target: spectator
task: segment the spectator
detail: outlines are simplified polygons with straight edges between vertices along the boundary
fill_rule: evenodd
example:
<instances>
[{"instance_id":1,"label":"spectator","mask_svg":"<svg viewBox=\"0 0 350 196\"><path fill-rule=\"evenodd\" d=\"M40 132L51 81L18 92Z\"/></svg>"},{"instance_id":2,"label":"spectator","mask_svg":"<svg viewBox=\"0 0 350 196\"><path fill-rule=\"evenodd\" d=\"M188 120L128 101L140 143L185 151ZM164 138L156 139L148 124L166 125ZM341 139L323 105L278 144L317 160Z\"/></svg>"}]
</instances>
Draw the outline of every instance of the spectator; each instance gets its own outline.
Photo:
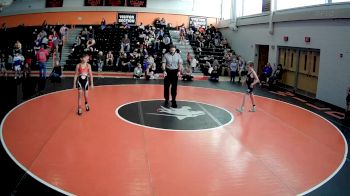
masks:
<instances>
[{"instance_id":1,"label":"spectator","mask_svg":"<svg viewBox=\"0 0 350 196\"><path fill-rule=\"evenodd\" d=\"M128 38L128 34L125 34L124 37L121 42L121 48L124 50L122 51L129 52L130 52L130 39Z\"/></svg>"},{"instance_id":2,"label":"spectator","mask_svg":"<svg viewBox=\"0 0 350 196\"><path fill-rule=\"evenodd\" d=\"M98 53L97 60L98 70L100 73L103 69L105 58L105 56L104 56L102 51L99 51Z\"/></svg>"},{"instance_id":3,"label":"spectator","mask_svg":"<svg viewBox=\"0 0 350 196\"><path fill-rule=\"evenodd\" d=\"M121 65L121 71L130 71L131 69L131 65L130 60L126 52L125 54L123 51L121 58L120 57Z\"/></svg>"},{"instance_id":4,"label":"spectator","mask_svg":"<svg viewBox=\"0 0 350 196\"><path fill-rule=\"evenodd\" d=\"M219 80L219 76L218 67L217 66L213 66L213 69L210 74L209 80L212 81L218 82Z\"/></svg>"},{"instance_id":5,"label":"spectator","mask_svg":"<svg viewBox=\"0 0 350 196\"><path fill-rule=\"evenodd\" d=\"M14 54L17 53L22 54L22 45L18 39L14 45Z\"/></svg>"},{"instance_id":6,"label":"spectator","mask_svg":"<svg viewBox=\"0 0 350 196\"><path fill-rule=\"evenodd\" d=\"M163 17L160 21L160 28L165 29L167 25L166 21Z\"/></svg>"},{"instance_id":7,"label":"spectator","mask_svg":"<svg viewBox=\"0 0 350 196\"><path fill-rule=\"evenodd\" d=\"M93 46L96 44L95 40L92 38L91 38L87 41L86 45L87 43L86 51L90 51L93 52L94 50Z\"/></svg>"},{"instance_id":8,"label":"spectator","mask_svg":"<svg viewBox=\"0 0 350 196\"><path fill-rule=\"evenodd\" d=\"M145 27L143 23L141 22L139 26L138 25L138 29L144 31L145 29Z\"/></svg>"},{"instance_id":9,"label":"spectator","mask_svg":"<svg viewBox=\"0 0 350 196\"><path fill-rule=\"evenodd\" d=\"M156 65L155 63L151 63L151 65L150 63L146 70L146 77L147 81L149 79L155 79L156 77L155 75Z\"/></svg>"},{"instance_id":10,"label":"spectator","mask_svg":"<svg viewBox=\"0 0 350 196\"><path fill-rule=\"evenodd\" d=\"M188 52L186 57L187 61L187 64L190 65L193 57L192 57L190 53Z\"/></svg>"},{"instance_id":11,"label":"spectator","mask_svg":"<svg viewBox=\"0 0 350 196\"><path fill-rule=\"evenodd\" d=\"M187 64L183 66L182 75L182 80L192 81L193 76L192 75L192 69L190 64Z\"/></svg>"},{"instance_id":12,"label":"spectator","mask_svg":"<svg viewBox=\"0 0 350 196\"><path fill-rule=\"evenodd\" d=\"M262 71L262 73L259 78L259 79L261 83L262 84L266 84L268 79L272 74L272 68L270 63L267 63L264 67Z\"/></svg>"},{"instance_id":13,"label":"spectator","mask_svg":"<svg viewBox=\"0 0 350 196\"><path fill-rule=\"evenodd\" d=\"M277 82L278 81L282 79L283 69L281 64L278 64L276 69L270 78L269 78L268 82L269 86L276 84Z\"/></svg>"},{"instance_id":14,"label":"spectator","mask_svg":"<svg viewBox=\"0 0 350 196\"><path fill-rule=\"evenodd\" d=\"M90 39L90 38L94 39L94 30L91 25L90 27L89 25L88 33L87 34L87 38Z\"/></svg>"},{"instance_id":15,"label":"spectator","mask_svg":"<svg viewBox=\"0 0 350 196\"><path fill-rule=\"evenodd\" d=\"M30 64L27 62L26 62L23 68L23 78L26 79L30 77L31 71Z\"/></svg>"},{"instance_id":16,"label":"spectator","mask_svg":"<svg viewBox=\"0 0 350 196\"><path fill-rule=\"evenodd\" d=\"M66 38L66 36L68 32L68 27L67 29L66 25L63 25L60 29L60 38L64 41ZM45 34L44 36L46 36Z\"/></svg>"},{"instance_id":17,"label":"spectator","mask_svg":"<svg viewBox=\"0 0 350 196\"><path fill-rule=\"evenodd\" d=\"M131 27L129 23L127 22L125 22L123 26L124 29L130 29Z\"/></svg>"},{"instance_id":18,"label":"spectator","mask_svg":"<svg viewBox=\"0 0 350 196\"><path fill-rule=\"evenodd\" d=\"M234 59L230 65L230 82L231 80L234 84L235 82L235 78L238 68L237 61L235 60Z\"/></svg>"},{"instance_id":19,"label":"spectator","mask_svg":"<svg viewBox=\"0 0 350 196\"><path fill-rule=\"evenodd\" d=\"M192 69L193 72L197 66L198 62L196 58L192 58L191 63L190 62Z\"/></svg>"},{"instance_id":20,"label":"spectator","mask_svg":"<svg viewBox=\"0 0 350 196\"><path fill-rule=\"evenodd\" d=\"M180 43L185 44L185 39L186 31L184 25L183 23L183 25L179 27L179 31Z\"/></svg>"},{"instance_id":21,"label":"spectator","mask_svg":"<svg viewBox=\"0 0 350 196\"><path fill-rule=\"evenodd\" d=\"M61 62L62 56L63 44L63 40L61 39L59 39L58 43L57 52L58 56L59 54L59 59Z\"/></svg>"},{"instance_id":22,"label":"spectator","mask_svg":"<svg viewBox=\"0 0 350 196\"><path fill-rule=\"evenodd\" d=\"M133 77L135 79L139 79L143 76L142 73L142 68L140 62L139 64L138 62L137 67L135 67Z\"/></svg>"},{"instance_id":23,"label":"spectator","mask_svg":"<svg viewBox=\"0 0 350 196\"><path fill-rule=\"evenodd\" d=\"M39 78L42 79L46 79L46 66L47 58L49 54L47 50L44 47L44 45L41 45L41 47L39 51L38 51L36 55L37 61L39 64Z\"/></svg>"},{"instance_id":24,"label":"spectator","mask_svg":"<svg viewBox=\"0 0 350 196\"><path fill-rule=\"evenodd\" d=\"M168 50L171 43L171 41L168 35L169 34L165 34L162 41L163 45L162 49L164 49Z\"/></svg>"},{"instance_id":25,"label":"spectator","mask_svg":"<svg viewBox=\"0 0 350 196\"><path fill-rule=\"evenodd\" d=\"M14 57L13 60L13 64L15 73L15 77L13 78L17 79L18 78L16 77L21 78L21 66L22 66L24 61L24 57L20 54L17 52Z\"/></svg>"},{"instance_id":26,"label":"spectator","mask_svg":"<svg viewBox=\"0 0 350 196\"><path fill-rule=\"evenodd\" d=\"M106 21L103 17L101 23L101 30L104 30L106 27Z\"/></svg>"},{"instance_id":27,"label":"spectator","mask_svg":"<svg viewBox=\"0 0 350 196\"><path fill-rule=\"evenodd\" d=\"M114 58L113 53L112 55L112 51L109 51L106 56L106 61L107 65L112 66L113 66Z\"/></svg>"},{"instance_id":28,"label":"spectator","mask_svg":"<svg viewBox=\"0 0 350 196\"><path fill-rule=\"evenodd\" d=\"M2 75L7 77L6 62L6 57L4 53L2 53L0 57L0 70Z\"/></svg>"},{"instance_id":29,"label":"spectator","mask_svg":"<svg viewBox=\"0 0 350 196\"><path fill-rule=\"evenodd\" d=\"M9 54L7 58L7 62L5 67L7 71L6 74L7 76L8 71L12 70L13 62L13 56Z\"/></svg>"},{"instance_id":30,"label":"spectator","mask_svg":"<svg viewBox=\"0 0 350 196\"><path fill-rule=\"evenodd\" d=\"M55 61L55 63L52 71L49 77L52 83L53 82L61 82L62 68L59 63L59 61Z\"/></svg>"},{"instance_id":31,"label":"spectator","mask_svg":"<svg viewBox=\"0 0 350 196\"><path fill-rule=\"evenodd\" d=\"M227 48L228 44L227 40L226 39L225 37L221 42L220 44L223 48Z\"/></svg>"}]
</instances>

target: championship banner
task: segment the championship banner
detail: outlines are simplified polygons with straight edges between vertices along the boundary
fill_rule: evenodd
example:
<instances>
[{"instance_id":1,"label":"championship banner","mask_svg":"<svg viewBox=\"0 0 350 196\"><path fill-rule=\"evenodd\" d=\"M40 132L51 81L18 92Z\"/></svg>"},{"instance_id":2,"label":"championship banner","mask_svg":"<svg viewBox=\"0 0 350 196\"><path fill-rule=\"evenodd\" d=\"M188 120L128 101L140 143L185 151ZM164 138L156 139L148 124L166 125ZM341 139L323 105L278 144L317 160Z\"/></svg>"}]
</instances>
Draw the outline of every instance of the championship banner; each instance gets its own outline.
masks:
<instances>
[{"instance_id":1,"label":"championship banner","mask_svg":"<svg viewBox=\"0 0 350 196\"><path fill-rule=\"evenodd\" d=\"M103 0L85 0L85 6L103 6Z\"/></svg>"},{"instance_id":2,"label":"championship banner","mask_svg":"<svg viewBox=\"0 0 350 196\"><path fill-rule=\"evenodd\" d=\"M135 25L136 23L136 14L130 13L118 13L118 17L117 22L120 23L126 23L126 22L131 25Z\"/></svg>"},{"instance_id":3,"label":"championship banner","mask_svg":"<svg viewBox=\"0 0 350 196\"><path fill-rule=\"evenodd\" d=\"M46 8L57 7L63 7L63 0L46 0Z\"/></svg>"},{"instance_id":4,"label":"championship banner","mask_svg":"<svg viewBox=\"0 0 350 196\"><path fill-rule=\"evenodd\" d=\"M190 26L195 26L197 28L201 26L204 26L206 29L207 25L207 19L206 17L202 17L190 16L189 19L189 26L192 27Z\"/></svg>"},{"instance_id":5,"label":"championship banner","mask_svg":"<svg viewBox=\"0 0 350 196\"><path fill-rule=\"evenodd\" d=\"M127 6L130 7L146 7L147 1L148 0L127 0Z\"/></svg>"},{"instance_id":6,"label":"championship banner","mask_svg":"<svg viewBox=\"0 0 350 196\"><path fill-rule=\"evenodd\" d=\"M126 0L105 0L105 6L126 6Z\"/></svg>"}]
</instances>

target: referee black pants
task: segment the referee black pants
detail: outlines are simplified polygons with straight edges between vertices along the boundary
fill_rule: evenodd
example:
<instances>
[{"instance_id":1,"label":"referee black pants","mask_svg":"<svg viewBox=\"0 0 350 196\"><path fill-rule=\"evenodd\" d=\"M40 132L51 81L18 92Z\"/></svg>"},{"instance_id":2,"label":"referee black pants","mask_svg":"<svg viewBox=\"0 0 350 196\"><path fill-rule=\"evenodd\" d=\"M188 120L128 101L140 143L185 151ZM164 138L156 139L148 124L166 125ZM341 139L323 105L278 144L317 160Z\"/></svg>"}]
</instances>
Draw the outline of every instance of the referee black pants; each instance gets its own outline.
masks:
<instances>
[{"instance_id":1,"label":"referee black pants","mask_svg":"<svg viewBox=\"0 0 350 196\"><path fill-rule=\"evenodd\" d=\"M171 91L172 101L176 101L177 89L178 76L177 75L178 71L177 69L175 70L166 69L167 75L164 79L164 96L165 100L169 100L169 89L171 84Z\"/></svg>"}]
</instances>

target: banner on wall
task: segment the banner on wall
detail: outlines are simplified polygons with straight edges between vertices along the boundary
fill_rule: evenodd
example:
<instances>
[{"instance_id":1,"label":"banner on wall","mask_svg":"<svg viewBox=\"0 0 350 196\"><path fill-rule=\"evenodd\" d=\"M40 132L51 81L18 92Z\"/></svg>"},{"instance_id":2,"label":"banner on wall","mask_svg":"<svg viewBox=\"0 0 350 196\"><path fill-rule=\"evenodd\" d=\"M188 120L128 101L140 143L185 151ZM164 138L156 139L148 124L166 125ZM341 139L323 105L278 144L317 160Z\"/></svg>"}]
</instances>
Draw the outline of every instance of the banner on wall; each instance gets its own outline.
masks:
<instances>
[{"instance_id":1,"label":"banner on wall","mask_svg":"<svg viewBox=\"0 0 350 196\"><path fill-rule=\"evenodd\" d=\"M85 0L85 6L103 6L103 0Z\"/></svg>"},{"instance_id":2,"label":"banner on wall","mask_svg":"<svg viewBox=\"0 0 350 196\"><path fill-rule=\"evenodd\" d=\"M126 23L126 22L131 25L135 25L136 23L136 14L132 13L118 13L118 20L117 18L118 23Z\"/></svg>"},{"instance_id":3,"label":"banner on wall","mask_svg":"<svg viewBox=\"0 0 350 196\"><path fill-rule=\"evenodd\" d=\"M63 0L46 0L46 8L55 7L63 7Z\"/></svg>"},{"instance_id":4,"label":"banner on wall","mask_svg":"<svg viewBox=\"0 0 350 196\"><path fill-rule=\"evenodd\" d=\"M195 26L197 28L201 26L204 26L206 29L207 23L207 19L208 18L204 17L190 16L189 19L189 26L192 27L190 26Z\"/></svg>"},{"instance_id":5,"label":"banner on wall","mask_svg":"<svg viewBox=\"0 0 350 196\"><path fill-rule=\"evenodd\" d=\"M148 0L85 0L85 6L119 6L136 7L146 7L147 1ZM62 0L61 0L62 2L64 1Z\"/></svg>"},{"instance_id":6,"label":"banner on wall","mask_svg":"<svg viewBox=\"0 0 350 196\"><path fill-rule=\"evenodd\" d=\"M126 0L105 0L105 6L126 6Z\"/></svg>"},{"instance_id":7,"label":"banner on wall","mask_svg":"<svg viewBox=\"0 0 350 196\"><path fill-rule=\"evenodd\" d=\"M130 7L146 7L147 0L127 0L127 6Z\"/></svg>"}]
</instances>

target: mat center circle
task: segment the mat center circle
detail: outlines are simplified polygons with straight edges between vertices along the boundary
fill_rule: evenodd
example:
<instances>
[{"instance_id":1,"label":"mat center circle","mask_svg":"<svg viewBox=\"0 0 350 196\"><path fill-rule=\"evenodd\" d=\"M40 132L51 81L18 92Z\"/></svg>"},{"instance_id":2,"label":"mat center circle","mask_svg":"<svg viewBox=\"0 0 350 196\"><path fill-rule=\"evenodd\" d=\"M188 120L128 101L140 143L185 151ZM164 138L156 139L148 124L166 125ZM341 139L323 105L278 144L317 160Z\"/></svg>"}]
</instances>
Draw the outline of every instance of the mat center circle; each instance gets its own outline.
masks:
<instances>
[{"instance_id":1,"label":"mat center circle","mask_svg":"<svg viewBox=\"0 0 350 196\"><path fill-rule=\"evenodd\" d=\"M177 108L168 107L164 106L164 100L148 100L146 101L139 101L125 104L117 108L115 112L118 117L130 123L141 126L154 128L169 131L196 131L212 129L224 126L234 120L234 116L228 111L222 108L208 104L190 101L177 101Z\"/></svg>"}]
</instances>

